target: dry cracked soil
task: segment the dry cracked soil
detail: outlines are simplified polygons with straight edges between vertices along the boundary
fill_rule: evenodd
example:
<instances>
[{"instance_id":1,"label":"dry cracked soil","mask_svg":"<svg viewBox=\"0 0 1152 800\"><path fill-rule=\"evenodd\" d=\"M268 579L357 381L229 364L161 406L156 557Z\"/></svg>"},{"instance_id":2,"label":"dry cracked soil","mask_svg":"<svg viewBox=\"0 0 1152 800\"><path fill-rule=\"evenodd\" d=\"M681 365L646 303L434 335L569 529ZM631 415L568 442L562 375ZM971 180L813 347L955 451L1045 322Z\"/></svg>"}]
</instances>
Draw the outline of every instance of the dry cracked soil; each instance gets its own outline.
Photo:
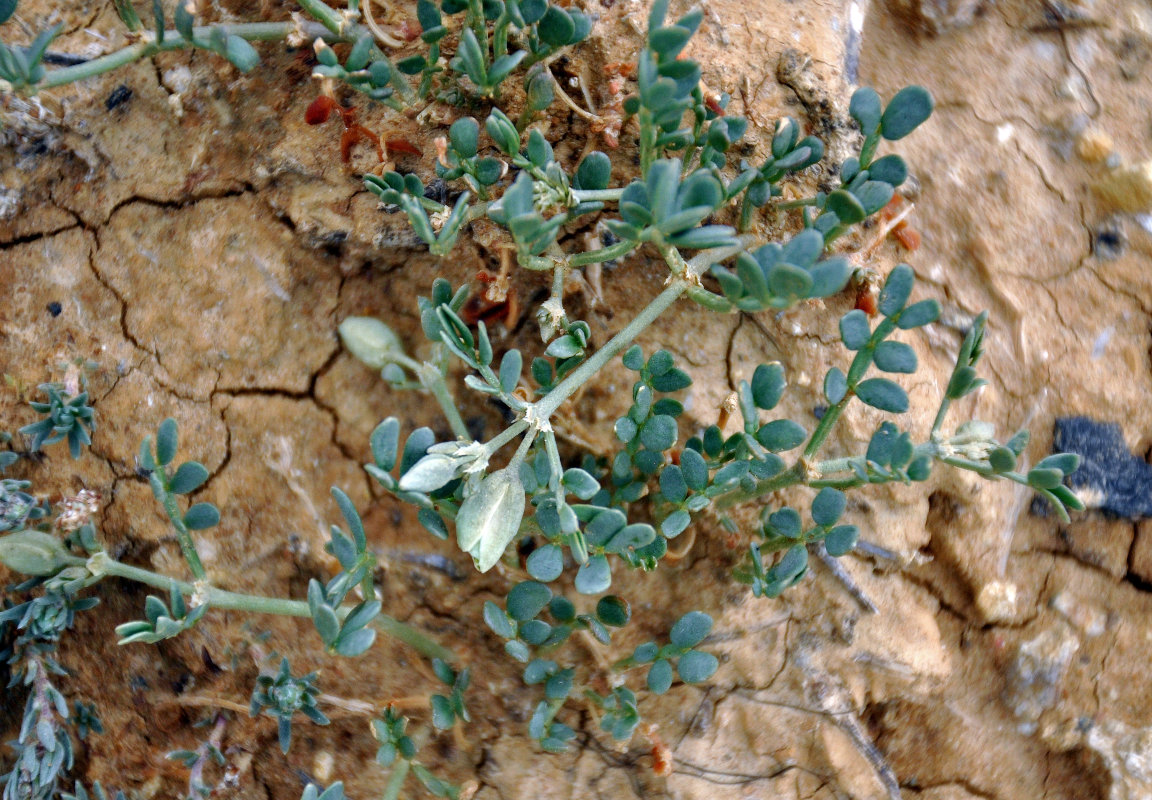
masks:
<instances>
[{"instance_id":1,"label":"dry cracked soil","mask_svg":"<svg viewBox=\"0 0 1152 800\"><path fill-rule=\"evenodd\" d=\"M626 745L613 744L578 701L559 715L580 733L567 755L540 754L525 729L537 695L480 620L483 601L498 600L524 573L509 566L478 576L454 546L434 540L363 472L371 429L386 415L448 433L423 396L391 390L341 348L334 328L349 314L385 318L417 355L422 347L415 301L439 274L458 284L499 265L499 240L479 227L444 261L429 257L399 216L383 213L357 177L375 161L366 147L342 164L336 124L307 127L303 111L317 93L306 54L262 44L263 64L247 76L207 54L173 53L43 95L40 106L0 94L0 367L0 430L31 423L30 386L74 377L77 359L93 362L87 378L99 422L90 451L75 462L58 448L17 470L50 500L91 488L101 493L100 538L117 558L183 576L179 547L133 462L140 440L170 415L180 422L183 456L203 461L212 476L192 499L218 504L223 520L201 537L205 564L218 587L302 597L308 580L334 571L322 546L337 511L327 489L340 485L362 511L381 564L385 609L451 646L474 668L470 727L428 738L423 761L482 800L544 798L1047 800L1152 798L1152 521L1087 511L1065 526L1011 486L938 470L928 484L856 491L848 510L866 540L894 552L894 560L856 552L841 563L878 611L868 611L821 565L779 600L755 599L729 576L747 536L702 520L682 557L665 569L623 577L636 620L605 655L577 649L591 673L695 607L717 620L707 644L722 662L711 681L641 698L646 726ZM906 385L914 407L900 423L924 435L966 323L983 308L992 312L983 371L991 383L954 413L994 422L1003 434L1030 425L1032 462L1051 451L1055 419L1080 415L1119 424L1128 450L1145 461L1152 445L1152 209L1107 189L1120 169L1152 158L1152 12L1144 0L872 0L706 0L704 26L689 52L704 63L704 81L750 119L750 149L763 152L774 118L790 113L841 151L853 141L845 106L853 83L874 85L885 97L912 81L932 90L937 113L900 147L915 177L911 223L922 239L913 253L892 237L870 252L867 229L837 245L882 273L906 259L920 277L916 295L941 301L943 320L910 338L924 367ZM385 639L359 660L324 658L307 621L211 612L193 632L155 646L116 647L112 627L140 615L145 589L112 582L60 648L68 696L98 705L106 730L81 744L73 775L147 799L186 792L187 771L164 754L197 747L207 732L197 724L221 714L228 773L212 772L216 797L292 800L308 779L345 780L350 798L379 795L388 773L376 766L364 708L395 703L419 720L435 681L420 656ZM720 402L761 361L781 360L793 385L783 411L811 426L824 370L846 363L835 321L854 302L850 294L780 314L717 316L683 304L647 332L641 343L670 349L693 376L685 430L713 422ZM274 722L242 713L262 655L288 654L297 669L320 669L331 726L298 726L287 757L276 746ZM555 68L602 108L613 102L607 74L635 56L647 6L640 0L575 0L598 19L590 42ZM56 50L92 56L125 43L111 2L27 0L3 34L17 39L58 19L66 24ZM638 254L568 298L601 343L663 282L662 266ZM612 420L626 407L625 372L611 368L562 411L560 430L568 446L608 452ZM354 99L372 130L417 144L424 155L397 155L399 169L431 175L432 141L461 111L434 106L425 125ZM558 102L541 124L563 160L607 143ZM534 273L515 275L522 311L499 332L498 348L541 349L529 311L546 286ZM213 9L221 19L288 18L291 2L222 0ZM829 444L838 453L856 452L880 418L857 410ZM627 126L612 156L617 181L633 170L634 134ZM476 432L495 433L500 416L472 398L464 408ZM0 728L14 735L23 698L5 694ZM796 224L782 215L759 220L765 236ZM403 2L385 20L398 25L413 9Z\"/></svg>"}]
</instances>

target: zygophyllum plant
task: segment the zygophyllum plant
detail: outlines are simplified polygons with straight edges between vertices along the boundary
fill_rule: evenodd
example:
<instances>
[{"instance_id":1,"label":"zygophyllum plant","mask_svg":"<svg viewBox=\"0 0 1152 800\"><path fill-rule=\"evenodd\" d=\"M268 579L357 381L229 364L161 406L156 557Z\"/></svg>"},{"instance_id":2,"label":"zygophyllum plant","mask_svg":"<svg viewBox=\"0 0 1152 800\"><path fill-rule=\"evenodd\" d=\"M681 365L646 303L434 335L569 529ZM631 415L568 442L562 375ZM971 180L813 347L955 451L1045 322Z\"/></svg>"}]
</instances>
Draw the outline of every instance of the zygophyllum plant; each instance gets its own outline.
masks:
<instances>
[{"instance_id":1,"label":"zygophyllum plant","mask_svg":"<svg viewBox=\"0 0 1152 800\"><path fill-rule=\"evenodd\" d=\"M414 13L423 33L397 61L385 52L398 48L356 0L339 10L312 0L289 22L196 25L197 3L152 3L152 27L146 31L133 3L117 0L134 42L122 51L52 70L45 67L55 28L26 45L0 44L0 76L12 90L31 93L97 74L168 49L198 48L215 52L245 71L258 64L252 41L283 39L313 47L321 80L345 83L374 101L401 111L429 98L490 108L483 122L461 115L440 142L434 176L461 189L451 205L430 198L420 175L392 172L364 177L387 211L404 214L433 254L447 257L471 223L484 217L505 229L518 268L549 274L552 293L535 311L545 345L538 357L499 347L483 320L470 325L460 311L472 290L436 277L418 309L430 356L417 361L384 321L346 318L338 330L347 349L396 388L428 391L440 407L455 438L440 442L429 427L403 432L397 418L384 419L371 435L370 475L397 498L413 505L429 534L456 542L482 573L513 557L511 544L532 537L526 580L513 584L504 601L475 609L540 693L527 729L544 751L563 751L576 733L557 716L576 697L601 710L599 726L616 740L629 740L641 719L642 695L711 679L719 664L706 645L713 621L704 611L685 609L667 634L614 661L610 681L589 681L590 669L566 641L581 630L606 647L631 619L628 574L660 567L673 541L706 515L732 526L727 510L752 503L762 510L745 559L733 576L758 596L775 597L804 577L811 557L843 557L857 545L859 530L845 518L846 492L868 484L924 482L937 464L1030 486L1060 514L1083 507L1063 481L1078 466L1075 455L1052 455L1030 469L1018 468L1028 432L1001 441L985 422L947 425L951 403L977 391L986 317L971 321L927 439L917 442L893 420L883 422L853 456L825 457L822 448L840 419L856 402L897 416L909 409L909 397L894 377L917 371L917 355L901 336L939 319L936 300L913 301L914 271L902 263L885 276L873 315L854 309L839 320L845 357L823 377L826 410L813 428L775 414L788 382L780 363L760 364L712 425L686 431L679 394L693 382L666 349L645 353L633 341L657 319L689 301L718 313L775 311L844 291L856 267L833 247L841 236L885 208L908 173L899 154L877 155L882 143L903 140L931 115L933 101L923 88L907 87L885 102L871 88L856 91L848 109L860 132L858 154L826 169L840 185L799 200L780 201L784 181L824 159L824 145L787 117L776 124L767 151L754 161L735 156L748 122L724 113L727 98L705 95L699 64L683 55L703 16L697 9L669 22L667 0L654 2L625 114L634 125L638 172L622 185L613 183L609 156L592 150L576 165L562 163L532 120L560 91L548 64L591 32L588 15L538 0L417 0ZM326 545L342 570L325 584L313 579L303 599L243 595L211 584L197 550L197 532L219 523L213 504L184 502L209 476L197 461L178 462L177 423L166 419L140 449L139 467L170 522L187 564L186 575L164 575L113 559L83 511L45 508L33 499L25 482L5 479L0 497L0 562L29 579L19 590L37 592L0 613L14 676L31 688L5 798L52 797L71 758L67 704L48 680L53 644L108 575L156 587L140 619L117 628L123 644L152 643L180 635L215 610L308 617L320 646L334 657L357 657L371 648L382 631L427 655L443 688L431 698L426 722L438 730L467 724L470 671L447 647L385 614L374 580L376 557L357 510L342 490L332 489L344 519ZM666 284L609 341L592 342L591 327L565 311L562 290L570 273L641 251L660 258L668 268ZM607 458L561 449L552 422L563 403L617 359L634 375L629 409L613 424L619 449ZM296 675L287 659L258 679L250 712L275 717L284 750L299 719L325 724L318 675ZM435 797L460 793L416 760L423 733L408 734L407 720L391 709L372 725L380 763L392 770L384 799L397 799L411 774ZM66 438L76 456L94 417L85 400L46 385L49 402L33 406L48 417L23 430L37 446ZM453 360L465 368L464 390L503 404L509 424L486 442L471 438L449 379ZM798 233L780 241L759 241L748 231L764 207L796 210ZM570 251L560 232L597 224L600 249ZM805 509L779 504L776 492L797 485L818 490ZM502 104L510 80L520 81L519 107ZM205 749L175 754L192 766L206 761ZM340 783L304 795L342 798ZM0 0L0 22L12 14L14 0Z\"/></svg>"}]
</instances>

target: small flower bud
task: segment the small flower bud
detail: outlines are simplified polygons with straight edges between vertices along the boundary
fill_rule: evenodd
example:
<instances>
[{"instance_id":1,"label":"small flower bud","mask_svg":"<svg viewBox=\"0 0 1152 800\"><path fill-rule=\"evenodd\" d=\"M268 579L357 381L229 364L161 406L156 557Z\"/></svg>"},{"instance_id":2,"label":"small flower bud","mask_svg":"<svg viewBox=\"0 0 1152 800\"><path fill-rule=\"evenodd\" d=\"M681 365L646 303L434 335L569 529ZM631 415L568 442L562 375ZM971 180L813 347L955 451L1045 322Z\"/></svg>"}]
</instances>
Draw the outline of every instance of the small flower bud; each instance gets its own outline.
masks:
<instances>
[{"instance_id":1,"label":"small flower bud","mask_svg":"<svg viewBox=\"0 0 1152 800\"><path fill-rule=\"evenodd\" d=\"M481 572L487 572L495 565L518 532L526 504L524 489L518 474L518 469L509 468L493 473L485 478L477 491L466 499L461 506L456 519L458 543L461 549L473 556L477 569Z\"/></svg>"},{"instance_id":2,"label":"small flower bud","mask_svg":"<svg viewBox=\"0 0 1152 800\"><path fill-rule=\"evenodd\" d=\"M459 464L458 460L448 455L432 453L424 456L418 461L400 478L398 486L401 491L431 492L441 488L457 476Z\"/></svg>"},{"instance_id":3,"label":"small flower bud","mask_svg":"<svg viewBox=\"0 0 1152 800\"><path fill-rule=\"evenodd\" d=\"M0 562L12 571L27 575L41 577L54 575L67 566L70 559L69 553L56 537L42 531L25 530L0 538Z\"/></svg>"},{"instance_id":4,"label":"small flower bud","mask_svg":"<svg viewBox=\"0 0 1152 800\"><path fill-rule=\"evenodd\" d=\"M384 323L372 317L348 317L340 325L338 329L342 342L352 355L371 368L379 370L394 362L397 356L403 355L403 348L397 335Z\"/></svg>"}]
</instances>

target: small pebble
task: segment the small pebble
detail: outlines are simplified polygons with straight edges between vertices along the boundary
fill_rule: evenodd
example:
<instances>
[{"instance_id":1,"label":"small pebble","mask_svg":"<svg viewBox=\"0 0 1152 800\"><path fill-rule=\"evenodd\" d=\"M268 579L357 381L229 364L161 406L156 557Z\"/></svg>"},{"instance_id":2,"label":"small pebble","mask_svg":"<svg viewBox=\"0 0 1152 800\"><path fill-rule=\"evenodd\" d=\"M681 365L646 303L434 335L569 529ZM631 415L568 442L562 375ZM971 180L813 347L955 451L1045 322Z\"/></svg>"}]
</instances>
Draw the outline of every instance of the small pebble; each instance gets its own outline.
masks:
<instances>
[{"instance_id":1,"label":"small pebble","mask_svg":"<svg viewBox=\"0 0 1152 800\"><path fill-rule=\"evenodd\" d=\"M1119 168L1107 174L1093 185L1093 189L1103 202L1118 211L1129 212L1143 212L1152 211L1152 160L1138 164Z\"/></svg>"},{"instance_id":2,"label":"small pebble","mask_svg":"<svg viewBox=\"0 0 1152 800\"><path fill-rule=\"evenodd\" d=\"M992 581L982 587L976 599L976 606L986 621L990 623L1005 622L1009 621L1015 617L1017 611L1018 589L1015 584L1005 581Z\"/></svg>"},{"instance_id":3,"label":"small pebble","mask_svg":"<svg viewBox=\"0 0 1152 800\"><path fill-rule=\"evenodd\" d=\"M1114 147L1112 139L1107 133L1094 129L1088 129L1081 133L1076 142L1076 152L1081 159L1089 163L1099 163L1105 161L1112 152Z\"/></svg>"},{"instance_id":4,"label":"small pebble","mask_svg":"<svg viewBox=\"0 0 1152 800\"><path fill-rule=\"evenodd\" d=\"M55 317L59 316L62 312L62 304L56 301L53 301L48 303L46 307L51 316Z\"/></svg>"}]
</instances>

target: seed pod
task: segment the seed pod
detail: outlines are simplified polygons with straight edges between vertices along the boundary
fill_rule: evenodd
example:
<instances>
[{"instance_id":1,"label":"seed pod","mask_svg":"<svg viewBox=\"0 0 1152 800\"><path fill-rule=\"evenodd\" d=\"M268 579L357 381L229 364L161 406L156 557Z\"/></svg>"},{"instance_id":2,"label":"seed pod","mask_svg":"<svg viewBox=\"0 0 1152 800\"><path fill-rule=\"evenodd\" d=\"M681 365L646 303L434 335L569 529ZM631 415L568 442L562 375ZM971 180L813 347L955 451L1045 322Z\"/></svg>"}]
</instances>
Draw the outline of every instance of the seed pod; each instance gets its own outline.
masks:
<instances>
[{"instance_id":1,"label":"seed pod","mask_svg":"<svg viewBox=\"0 0 1152 800\"><path fill-rule=\"evenodd\" d=\"M0 538L0 562L12 571L26 575L41 577L53 576L68 564L69 554L62 544L56 537L44 532L33 530L25 530Z\"/></svg>"},{"instance_id":2,"label":"seed pod","mask_svg":"<svg viewBox=\"0 0 1152 800\"><path fill-rule=\"evenodd\" d=\"M486 572L495 565L518 532L525 508L525 492L518 475L518 469L508 468L493 473L484 479L478 491L467 498L461 506L456 519L458 544L462 550L471 554L479 571Z\"/></svg>"}]
</instances>

